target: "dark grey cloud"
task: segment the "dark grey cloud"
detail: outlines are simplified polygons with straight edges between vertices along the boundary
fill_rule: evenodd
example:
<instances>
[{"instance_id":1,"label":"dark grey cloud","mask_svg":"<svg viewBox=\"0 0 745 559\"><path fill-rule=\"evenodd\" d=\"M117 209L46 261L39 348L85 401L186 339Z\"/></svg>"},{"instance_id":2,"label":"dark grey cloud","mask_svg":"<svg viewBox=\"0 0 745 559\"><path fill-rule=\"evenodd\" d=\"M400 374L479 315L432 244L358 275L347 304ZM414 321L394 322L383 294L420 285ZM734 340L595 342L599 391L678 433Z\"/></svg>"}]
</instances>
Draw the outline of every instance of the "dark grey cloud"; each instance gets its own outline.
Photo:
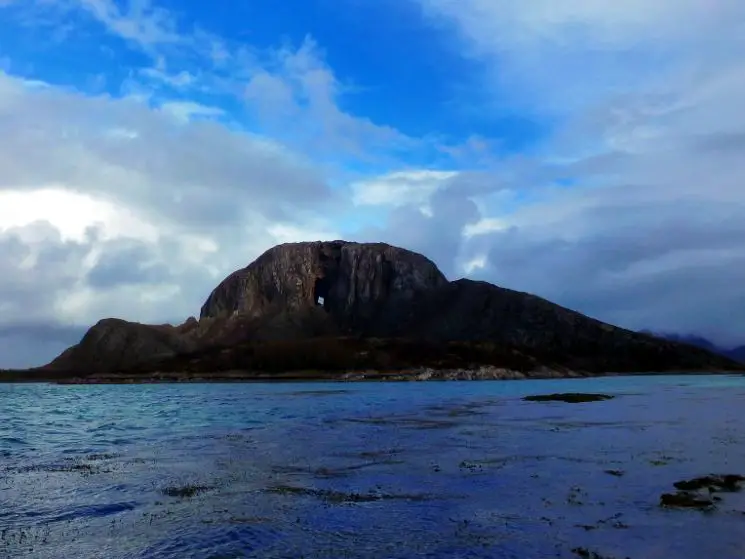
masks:
<instances>
[{"instance_id":1,"label":"dark grey cloud","mask_svg":"<svg viewBox=\"0 0 745 559\"><path fill-rule=\"evenodd\" d=\"M0 368L23 368L33 365L39 365L47 363L67 348L79 342L87 329L80 326L68 326L51 323L24 323L20 322L9 326L0 326Z\"/></svg>"},{"instance_id":2,"label":"dark grey cloud","mask_svg":"<svg viewBox=\"0 0 745 559\"><path fill-rule=\"evenodd\" d=\"M52 225L41 222L0 233L0 368L35 366L48 362L66 348L78 341L87 328L102 318L112 316L138 321L179 323L197 310L216 283L215 277L196 263L183 262L178 253L182 248L175 242L151 243L122 239L106 240L96 231L81 240L64 240ZM166 265L168 255L172 258L170 266Z\"/></svg>"},{"instance_id":3,"label":"dark grey cloud","mask_svg":"<svg viewBox=\"0 0 745 559\"><path fill-rule=\"evenodd\" d=\"M614 202L613 192L606 192L601 203L569 212L561 218L542 225L537 216L526 223L475 238L469 248L473 254L486 254L487 266L474 275L506 287L534 293L597 318L631 328L697 333L712 337L723 344L734 344L745 340L745 293L741 287L745 278L745 222L741 219L745 205L691 200L629 203L624 196ZM548 221L551 209L545 208Z\"/></svg>"},{"instance_id":4,"label":"dark grey cloud","mask_svg":"<svg viewBox=\"0 0 745 559\"><path fill-rule=\"evenodd\" d=\"M745 153L745 131L740 132L724 132L705 135L694 139L690 148L694 155L702 151L707 152L712 152L716 154L725 154L729 153L741 156Z\"/></svg>"},{"instance_id":5,"label":"dark grey cloud","mask_svg":"<svg viewBox=\"0 0 745 559\"><path fill-rule=\"evenodd\" d=\"M121 285L152 284L160 284L174 280L173 276L166 264L158 259L158 255L152 245L139 241L121 239L107 243L104 247L104 251L98 259L96 263L86 275L86 282L95 289L105 289Z\"/></svg>"}]
</instances>

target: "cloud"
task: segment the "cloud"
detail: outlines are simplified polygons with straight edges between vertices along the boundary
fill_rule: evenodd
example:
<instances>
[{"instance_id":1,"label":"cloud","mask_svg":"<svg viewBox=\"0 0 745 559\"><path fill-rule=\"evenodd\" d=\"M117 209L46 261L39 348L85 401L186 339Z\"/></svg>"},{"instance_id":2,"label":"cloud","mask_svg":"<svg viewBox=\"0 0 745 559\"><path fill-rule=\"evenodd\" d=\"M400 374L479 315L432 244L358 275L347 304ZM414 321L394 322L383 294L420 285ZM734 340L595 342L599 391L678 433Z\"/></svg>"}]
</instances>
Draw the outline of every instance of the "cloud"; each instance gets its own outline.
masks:
<instances>
[{"instance_id":1,"label":"cloud","mask_svg":"<svg viewBox=\"0 0 745 559\"><path fill-rule=\"evenodd\" d=\"M39 324L29 323L15 323L10 327L0 326L0 368L24 368L32 364L39 364L46 360L46 356L55 356L82 339L86 329L82 327L65 327L43 323Z\"/></svg>"},{"instance_id":2,"label":"cloud","mask_svg":"<svg viewBox=\"0 0 745 559\"><path fill-rule=\"evenodd\" d=\"M225 111L217 107L212 107L189 101L171 101L160 104L160 109L165 112L170 114L176 119L182 122L187 123L195 120L199 118L207 118L207 119L219 117L225 115Z\"/></svg>"},{"instance_id":3,"label":"cloud","mask_svg":"<svg viewBox=\"0 0 745 559\"><path fill-rule=\"evenodd\" d=\"M342 94L349 93L349 89L339 81L332 70L324 61L323 53L311 37L307 37L298 48L283 47L269 54L262 68L249 78L243 90L244 98L249 108L261 124L274 135L315 154L338 159L340 154L351 155L358 159L366 160L388 154L416 149L418 141L389 126L377 124L364 117L357 117L339 108L338 99Z\"/></svg>"},{"instance_id":4,"label":"cloud","mask_svg":"<svg viewBox=\"0 0 745 559\"><path fill-rule=\"evenodd\" d=\"M446 185L449 180L456 176L458 172L448 171L436 171L422 169L407 171L399 171L384 175L355 182L351 184L354 203L358 205L388 205L392 206L413 205L426 206L432 194Z\"/></svg>"},{"instance_id":5,"label":"cloud","mask_svg":"<svg viewBox=\"0 0 745 559\"><path fill-rule=\"evenodd\" d=\"M738 0L723 0L713 4L696 0L666 0L617 2L613 0L571 0L560 2L545 0L526 2L518 0L417 0L433 21L443 22L457 33L460 41L456 48L486 63L486 81L494 87L486 88L485 103L497 87L497 101L537 112L567 114L602 96L638 93L640 84L652 85L663 91L678 90L679 72L699 73L701 67L727 64L734 60L745 42L743 27L745 5Z\"/></svg>"},{"instance_id":6,"label":"cloud","mask_svg":"<svg viewBox=\"0 0 745 559\"><path fill-rule=\"evenodd\" d=\"M230 130L214 122L194 122L180 127L167 112L161 113L136 100L105 97L87 97L54 89L29 90L8 75L0 74L0 113L3 134L15 139L0 152L0 163L4 171L0 181L0 189L28 190L59 183L105 200L126 205L136 203L163 218L194 227L219 228L244 220L253 211L273 220L288 219L294 211L276 194L281 191L287 200L302 201L308 208L330 196L323 175L307 161L266 140ZM213 195L217 187L222 196Z\"/></svg>"},{"instance_id":7,"label":"cloud","mask_svg":"<svg viewBox=\"0 0 745 559\"><path fill-rule=\"evenodd\" d=\"M81 7L113 33L146 48L161 44L172 44L181 42L182 37L177 30L177 26L171 13L154 5L148 0L133 0L123 4L118 4L113 0L71 0L68 5Z\"/></svg>"},{"instance_id":8,"label":"cloud","mask_svg":"<svg viewBox=\"0 0 745 559\"><path fill-rule=\"evenodd\" d=\"M464 229L479 220L480 214L476 203L452 187L445 187L435 192L429 197L426 210L410 205L395 206L391 211L385 224L365 228L357 234L357 240L372 242L381 241L400 246L424 254L436 263L443 273L451 280L456 278L463 267L460 256Z\"/></svg>"}]
</instances>

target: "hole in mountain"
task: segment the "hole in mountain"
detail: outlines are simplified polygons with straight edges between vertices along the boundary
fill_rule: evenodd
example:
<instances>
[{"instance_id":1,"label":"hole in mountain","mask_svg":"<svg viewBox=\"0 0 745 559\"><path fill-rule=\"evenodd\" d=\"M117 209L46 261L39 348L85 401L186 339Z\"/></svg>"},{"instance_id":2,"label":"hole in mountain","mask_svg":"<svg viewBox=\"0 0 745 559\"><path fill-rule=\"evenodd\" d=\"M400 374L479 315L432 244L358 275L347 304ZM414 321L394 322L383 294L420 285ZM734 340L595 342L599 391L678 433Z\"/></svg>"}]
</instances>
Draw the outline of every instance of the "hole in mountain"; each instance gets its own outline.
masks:
<instances>
[{"instance_id":1,"label":"hole in mountain","mask_svg":"<svg viewBox=\"0 0 745 559\"><path fill-rule=\"evenodd\" d=\"M326 308L326 302L328 299L329 283L326 278L317 278L315 282L313 298L317 306L320 306Z\"/></svg>"}]
</instances>

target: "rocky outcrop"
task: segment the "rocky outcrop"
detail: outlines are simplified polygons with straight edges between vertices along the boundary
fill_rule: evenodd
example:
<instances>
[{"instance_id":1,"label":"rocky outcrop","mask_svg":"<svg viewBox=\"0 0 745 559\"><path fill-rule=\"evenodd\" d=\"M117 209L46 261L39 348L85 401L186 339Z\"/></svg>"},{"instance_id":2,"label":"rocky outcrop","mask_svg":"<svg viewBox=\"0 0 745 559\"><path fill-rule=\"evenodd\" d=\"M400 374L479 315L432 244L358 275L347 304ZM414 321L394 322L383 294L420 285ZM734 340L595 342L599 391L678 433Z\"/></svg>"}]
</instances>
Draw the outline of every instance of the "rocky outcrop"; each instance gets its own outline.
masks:
<instances>
[{"instance_id":1,"label":"rocky outcrop","mask_svg":"<svg viewBox=\"0 0 745 559\"><path fill-rule=\"evenodd\" d=\"M331 321L344 331L362 330L386 308L404 305L417 293L447 286L446 278L429 259L419 254L382 243L367 244L333 241L329 242L291 243L277 246L267 251L247 267L232 274L222 281L210 295L201 310L200 319L235 317L261 319L279 313L289 315L320 306L330 315Z\"/></svg>"},{"instance_id":2,"label":"rocky outcrop","mask_svg":"<svg viewBox=\"0 0 745 559\"><path fill-rule=\"evenodd\" d=\"M283 244L270 249L245 268L232 273L213 290L202 307L199 320L191 318L179 326L137 324L114 319L103 320L90 329L80 343L65 352L47 367L60 371L189 371L196 373L235 370L357 370L373 368L399 370L407 367L450 368L452 378L497 378L500 370L513 370L522 375L543 370L566 376L573 370L585 373L737 369L734 362L701 349L614 327L532 295L464 279L449 283L432 261L419 254L385 244L335 241ZM387 344L376 340L400 340ZM466 373L475 367L480 373Z\"/></svg>"},{"instance_id":3,"label":"rocky outcrop","mask_svg":"<svg viewBox=\"0 0 745 559\"><path fill-rule=\"evenodd\" d=\"M78 344L69 348L47 366L52 369L78 371L105 371L126 369L151 359L161 359L194 350L196 345L188 334L194 324L188 321L179 328L168 325L148 325L130 322L118 319L108 318L100 321L89 330Z\"/></svg>"}]
</instances>

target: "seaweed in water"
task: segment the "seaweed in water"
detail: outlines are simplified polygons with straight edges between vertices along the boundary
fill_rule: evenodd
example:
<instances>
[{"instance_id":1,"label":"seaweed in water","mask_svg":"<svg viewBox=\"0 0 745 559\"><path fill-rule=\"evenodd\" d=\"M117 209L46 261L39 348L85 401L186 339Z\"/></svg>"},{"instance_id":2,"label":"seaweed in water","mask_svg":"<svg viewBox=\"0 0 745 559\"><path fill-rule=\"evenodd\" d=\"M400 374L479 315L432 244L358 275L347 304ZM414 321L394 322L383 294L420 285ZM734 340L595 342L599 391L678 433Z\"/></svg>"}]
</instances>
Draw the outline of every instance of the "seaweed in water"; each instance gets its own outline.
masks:
<instances>
[{"instance_id":1,"label":"seaweed in water","mask_svg":"<svg viewBox=\"0 0 745 559\"><path fill-rule=\"evenodd\" d=\"M370 491L366 493L346 492L322 489L318 489L284 485L268 488L267 492L285 495L306 496L315 497L327 502L334 503L360 503L391 500L423 501L429 499L429 495L417 494L387 494L378 492Z\"/></svg>"},{"instance_id":2,"label":"seaweed in water","mask_svg":"<svg viewBox=\"0 0 745 559\"><path fill-rule=\"evenodd\" d=\"M525 401L541 402L558 401L569 403L579 403L601 401L608 400L615 397L611 395L601 394L577 393L555 393L557 394L538 395L526 396L522 399Z\"/></svg>"},{"instance_id":3,"label":"seaweed in water","mask_svg":"<svg viewBox=\"0 0 745 559\"><path fill-rule=\"evenodd\" d=\"M713 499L703 497L695 493L684 491L680 491L676 493L666 493L661 495L660 500L660 506L680 508L688 508L707 509L713 507L714 503Z\"/></svg>"},{"instance_id":4,"label":"seaweed in water","mask_svg":"<svg viewBox=\"0 0 745 559\"><path fill-rule=\"evenodd\" d=\"M611 557L602 555L594 551L592 551L582 547L578 547L571 550L576 555L584 559L612 559ZM629 559L628 557L625 559Z\"/></svg>"},{"instance_id":5,"label":"seaweed in water","mask_svg":"<svg viewBox=\"0 0 745 559\"><path fill-rule=\"evenodd\" d=\"M605 473L616 477L621 477L625 475L625 472L622 470L607 469L609 470L604 470Z\"/></svg>"},{"instance_id":6,"label":"seaweed in water","mask_svg":"<svg viewBox=\"0 0 745 559\"><path fill-rule=\"evenodd\" d=\"M162 489L163 494L170 497L189 498L193 497L200 493L214 489L214 487L201 485L189 484L182 486L173 486Z\"/></svg>"}]
</instances>

